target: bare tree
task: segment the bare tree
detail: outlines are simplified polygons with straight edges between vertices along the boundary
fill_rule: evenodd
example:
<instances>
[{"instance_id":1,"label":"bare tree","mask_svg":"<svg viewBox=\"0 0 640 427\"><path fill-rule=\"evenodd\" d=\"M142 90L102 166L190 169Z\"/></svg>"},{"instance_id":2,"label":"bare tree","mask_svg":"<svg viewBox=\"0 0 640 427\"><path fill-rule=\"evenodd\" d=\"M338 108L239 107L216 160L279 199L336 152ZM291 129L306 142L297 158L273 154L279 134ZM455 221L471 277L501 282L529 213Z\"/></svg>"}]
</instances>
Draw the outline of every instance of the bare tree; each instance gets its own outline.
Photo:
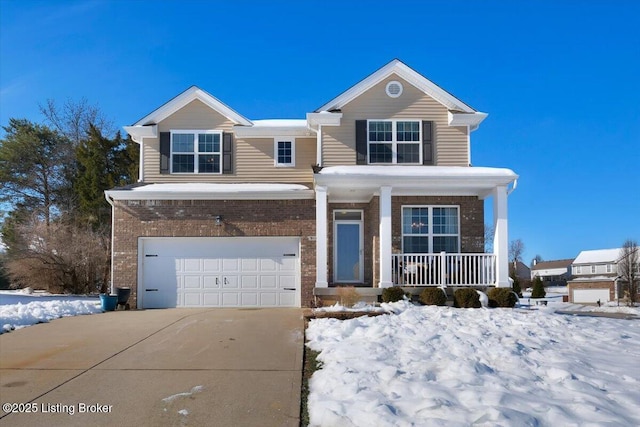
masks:
<instances>
[{"instance_id":1,"label":"bare tree","mask_svg":"<svg viewBox=\"0 0 640 427\"><path fill-rule=\"evenodd\" d=\"M509 258L512 263L521 262L525 249L525 245L521 239L517 239L510 242L509 247Z\"/></svg>"},{"instance_id":2,"label":"bare tree","mask_svg":"<svg viewBox=\"0 0 640 427\"><path fill-rule=\"evenodd\" d=\"M620 251L619 259L617 264L618 272L621 281L626 283L628 295L628 305L633 306L637 299L638 283L640 280L640 254L637 241L628 238L624 243Z\"/></svg>"},{"instance_id":3,"label":"bare tree","mask_svg":"<svg viewBox=\"0 0 640 427\"><path fill-rule=\"evenodd\" d=\"M109 246L108 233L104 231L96 231L88 227L81 227L75 224L56 221L47 226L38 217L33 216L30 222L21 224L17 227L17 232L20 236L20 248L14 248L14 256L6 262L6 268L13 287L23 287L28 286L58 292L83 293L101 291L105 292L108 282Z\"/></svg>"},{"instance_id":4,"label":"bare tree","mask_svg":"<svg viewBox=\"0 0 640 427\"><path fill-rule=\"evenodd\" d=\"M113 123L105 117L97 105L90 105L86 98L82 98L77 101L69 99L60 107L54 100L50 99L44 104L39 105L40 112L45 116L46 120L52 127L71 141L75 148L81 140L85 139L89 131L91 124L105 136L111 136L116 132Z\"/></svg>"},{"instance_id":5,"label":"bare tree","mask_svg":"<svg viewBox=\"0 0 640 427\"><path fill-rule=\"evenodd\" d=\"M494 230L495 231L493 226L488 224L484 224L484 243L485 253L493 253L494 234Z\"/></svg>"}]
</instances>

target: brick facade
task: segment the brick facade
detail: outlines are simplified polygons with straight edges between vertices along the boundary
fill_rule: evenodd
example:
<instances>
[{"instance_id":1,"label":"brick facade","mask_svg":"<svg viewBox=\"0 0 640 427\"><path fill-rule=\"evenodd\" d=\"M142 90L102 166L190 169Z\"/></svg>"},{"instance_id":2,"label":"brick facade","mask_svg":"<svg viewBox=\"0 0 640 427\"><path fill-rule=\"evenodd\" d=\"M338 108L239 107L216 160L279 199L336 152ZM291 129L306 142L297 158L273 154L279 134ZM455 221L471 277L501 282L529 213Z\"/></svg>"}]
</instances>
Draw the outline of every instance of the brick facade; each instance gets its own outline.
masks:
<instances>
[{"instance_id":1,"label":"brick facade","mask_svg":"<svg viewBox=\"0 0 640 427\"><path fill-rule=\"evenodd\" d=\"M115 286L130 286L132 290L130 300L131 306L136 307L138 270L138 239L142 237L223 237L246 236L299 236L301 240L301 303L305 308L313 305L313 290L316 279L315 200L256 200L252 201L232 200L150 200L144 201L115 201L114 253L113 262ZM400 252L402 247L401 226L402 222L401 211L403 205L455 205L460 207L461 252L483 252L484 242L484 203L476 197L417 196L409 197L392 197L392 214L393 252ZM364 286L375 287L379 281L379 199L376 195L369 203L330 203L328 207L328 276L330 285L336 285L333 281L333 214L334 210L349 209L362 210L364 231ZM223 217L223 226L215 226L215 218L218 214Z\"/></svg>"},{"instance_id":2,"label":"brick facade","mask_svg":"<svg viewBox=\"0 0 640 427\"><path fill-rule=\"evenodd\" d=\"M143 237L223 237L246 236L299 236L301 240L301 302L303 306L311 306L316 277L315 216L315 200L256 200L252 201L236 200L152 200L148 201L116 201L113 247L113 282L115 286L131 286L130 305L137 308L138 250L138 238ZM218 214L223 217L223 226L215 226L215 218Z\"/></svg>"}]
</instances>

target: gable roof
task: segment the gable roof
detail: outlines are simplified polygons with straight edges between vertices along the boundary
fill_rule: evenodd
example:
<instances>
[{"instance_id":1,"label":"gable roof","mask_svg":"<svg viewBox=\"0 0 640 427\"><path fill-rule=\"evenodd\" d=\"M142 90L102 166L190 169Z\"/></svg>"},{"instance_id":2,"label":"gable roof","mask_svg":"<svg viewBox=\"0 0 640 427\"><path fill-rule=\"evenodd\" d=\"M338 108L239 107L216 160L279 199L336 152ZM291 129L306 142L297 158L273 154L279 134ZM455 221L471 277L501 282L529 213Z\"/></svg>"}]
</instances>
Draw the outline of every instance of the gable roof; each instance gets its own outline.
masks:
<instances>
[{"instance_id":1,"label":"gable roof","mask_svg":"<svg viewBox=\"0 0 640 427\"><path fill-rule=\"evenodd\" d=\"M615 248L613 249L608 249L592 250L582 251L574 261L573 264L583 264L600 263L617 262L620 257L621 248Z\"/></svg>"},{"instance_id":2,"label":"gable roof","mask_svg":"<svg viewBox=\"0 0 640 427\"><path fill-rule=\"evenodd\" d=\"M541 261L536 263L532 268L532 270L558 269L560 268L565 269L569 267L573 263L574 259L563 259L561 260Z\"/></svg>"},{"instance_id":3,"label":"gable roof","mask_svg":"<svg viewBox=\"0 0 640 427\"><path fill-rule=\"evenodd\" d=\"M146 116L136 122L133 126L140 126L156 124L163 120L196 99L202 102L206 105L237 124L251 126L252 122L232 109L210 94L194 85L156 109Z\"/></svg>"},{"instance_id":4,"label":"gable roof","mask_svg":"<svg viewBox=\"0 0 640 427\"><path fill-rule=\"evenodd\" d=\"M314 112L329 111L339 109L374 86L393 74L395 74L436 100L446 107L451 111L469 113L476 113L476 110L466 104L452 95L411 68L398 59L395 59L390 62L321 107Z\"/></svg>"}]
</instances>

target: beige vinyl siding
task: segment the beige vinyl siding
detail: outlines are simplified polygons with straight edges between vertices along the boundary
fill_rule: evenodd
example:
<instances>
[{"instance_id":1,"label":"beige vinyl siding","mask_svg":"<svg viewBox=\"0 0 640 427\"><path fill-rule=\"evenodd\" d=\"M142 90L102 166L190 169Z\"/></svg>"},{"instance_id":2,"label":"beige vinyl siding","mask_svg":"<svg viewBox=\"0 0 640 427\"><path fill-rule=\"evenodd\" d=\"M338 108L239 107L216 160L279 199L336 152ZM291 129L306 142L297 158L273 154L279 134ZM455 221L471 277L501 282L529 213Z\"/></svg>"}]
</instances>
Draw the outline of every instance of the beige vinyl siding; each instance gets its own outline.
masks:
<instances>
[{"instance_id":1,"label":"beige vinyl siding","mask_svg":"<svg viewBox=\"0 0 640 427\"><path fill-rule=\"evenodd\" d=\"M311 165L316 163L316 140L314 135L308 138L297 137L295 144L295 167L276 167L274 161L274 138L251 138L244 139L234 138L234 150L233 155L234 161L233 174L182 174L178 175L160 174L160 163L159 138L144 140L144 181L150 183L183 182L267 182L290 183L312 183L313 179ZM227 132L232 132L235 123L210 108L199 100L195 100L158 124L158 132L167 132L178 129L193 130L221 130Z\"/></svg>"},{"instance_id":2,"label":"beige vinyl siding","mask_svg":"<svg viewBox=\"0 0 640 427\"><path fill-rule=\"evenodd\" d=\"M355 120L364 119L411 119L434 121L434 147L436 166L469 166L467 127L448 127L448 112L447 108L412 85L397 76L393 75L373 87L350 102L342 108L343 117L339 127L323 127L323 166L329 166L356 164L355 141ZM388 82L394 80L400 81L403 85L403 93L399 98L393 98L387 96L385 89Z\"/></svg>"}]
</instances>

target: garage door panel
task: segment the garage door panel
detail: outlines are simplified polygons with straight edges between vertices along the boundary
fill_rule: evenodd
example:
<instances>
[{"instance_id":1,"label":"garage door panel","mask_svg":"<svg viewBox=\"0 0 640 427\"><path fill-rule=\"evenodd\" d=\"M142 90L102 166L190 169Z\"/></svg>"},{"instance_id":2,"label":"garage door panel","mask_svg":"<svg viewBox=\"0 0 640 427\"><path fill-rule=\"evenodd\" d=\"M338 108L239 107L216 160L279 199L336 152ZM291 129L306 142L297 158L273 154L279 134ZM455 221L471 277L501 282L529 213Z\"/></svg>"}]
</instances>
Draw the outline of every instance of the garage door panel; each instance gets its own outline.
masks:
<instances>
[{"instance_id":1,"label":"garage door panel","mask_svg":"<svg viewBox=\"0 0 640 427\"><path fill-rule=\"evenodd\" d=\"M222 261L222 268L224 272L239 272L240 270L240 260L236 258L224 258Z\"/></svg>"},{"instance_id":2,"label":"garage door panel","mask_svg":"<svg viewBox=\"0 0 640 427\"><path fill-rule=\"evenodd\" d=\"M297 270L298 260L295 258L285 257L287 258L282 258L280 265L279 271L288 271L293 272Z\"/></svg>"},{"instance_id":3,"label":"garage door panel","mask_svg":"<svg viewBox=\"0 0 640 427\"><path fill-rule=\"evenodd\" d=\"M201 276L198 276L187 275L183 276L183 288L186 289L200 289L201 287Z\"/></svg>"},{"instance_id":4,"label":"garage door panel","mask_svg":"<svg viewBox=\"0 0 640 427\"><path fill-rule=\"evenodd\" d=\"M258 296L257 292L246 292L241 294L241 306L248 306L257 307L258 305Z\"/></svg>"},{"instance_id":5,"label":"garage door panel","mask_svg":"<svg viewBox=\"0 0 640 427\"><path fill-rule=\"evenodd\" d=\"M278 306L278 298L276 293L274 292L261 292L260 295L260 305L263 306Z\"/></svg>"},{"instance_id":6,"label":"garage door panel","mask_svg":"<svg viewBox=\"0 0 640 427\"><path fill-rule=\"evenodd\" d=\"M207 293L203 293L203 306L210 307L219 307L221 304L220 297L220 293L218 292L211 292Z\"/></svg>"},{"instance_id":7,"label":"garage door panel","mask_svg":"<svg viewBox=\"0 0 640 427\"><path fill-rule=\"evenodd\" d=\"M277 271L277 264L274 259L260 259L260 271L263 272L273 272Z\"/></svg>"},{"instance_id":8,"label":"garage door panel","mask_svg":"<svg viewBox=\"0 0 640 427\"><path fill-rule=\"evenodd\" d=\"M274 291L277 287L277 276L275 275L261 275L260 278L260 288L263 289L274 289Z\"/></svg>"},{"instance_id":9,"label":"garage door panel","mask_svg":"<svg viewBox=\"0 0 640 427\"><path fill-rule=\"evenodd\" d=\"M183 262L183 270L181 271L188 272L199 272L202 270L201 267L201 259L184 259Z\"/></svg>"},{"instance_id":10,"label":"garage door panel","mask_svg":"<svg viewBox=\"0 0 640 427\"><path fill-rule=\"evenodd\" d=\"M256 258L244 258L242 259L241 260L241 269L243 273L250 272L257 272L259 271L258 266L258 262L260 261Z\"/></svg>"},{"instance_id":11,"label":"garage door panel","mask_svg":"<svg viewBox=\"0 0 640 427\"><path fill-rule=\"evenodd\" d=\"M218 276L210 276L207 275L203 276L203 289L219 289L220 287L220 280Z\"/></svg>"},{"instance_id":12,"label":"garage door panel","mask_svg":"<svg viewBox=\"0 0 640 427\"><path fill-rule=\"evenodd\" d=\"M220 272L221 270L221 264L220 259L215 259L207 258L203 260L203 272Z\"/></svg>"},{"instance_id":13,"label":"garage door panel","mask_svg":"<svg viewBox=\"0 0 640 427\"><path fill-rule=\"evenodd\" d=\"M249 275L243 274L241 278L241 288L244 289L257 289L258 287L258 280L259 280L257 275L251 274Z\"/></svg>"},{"instance_id":14,"label":"garage door panel","mask_svg":"<svg viewBox=\"0 0 640 427\"><path fill-rule=\"evenodd\" d=\"M177 307L256 307L299 306L300 279L299 266L299 238L241 238L142 238L142 271L141 294L145 288L153 287L158 291L145 294L142 300L143 308Z\"/></svg>"},{"instance_id":15,"label":"garage door panel","mask_svg":"<svg viewBox=\"0 0 640 427\"><path fill-rule=\"evenodd\" d=\"M202 306L202 294L200 293L195 293L187 292L185 293L184 294L184 306L189 307L197 307Z\"/></svg>"}]
</instances>

